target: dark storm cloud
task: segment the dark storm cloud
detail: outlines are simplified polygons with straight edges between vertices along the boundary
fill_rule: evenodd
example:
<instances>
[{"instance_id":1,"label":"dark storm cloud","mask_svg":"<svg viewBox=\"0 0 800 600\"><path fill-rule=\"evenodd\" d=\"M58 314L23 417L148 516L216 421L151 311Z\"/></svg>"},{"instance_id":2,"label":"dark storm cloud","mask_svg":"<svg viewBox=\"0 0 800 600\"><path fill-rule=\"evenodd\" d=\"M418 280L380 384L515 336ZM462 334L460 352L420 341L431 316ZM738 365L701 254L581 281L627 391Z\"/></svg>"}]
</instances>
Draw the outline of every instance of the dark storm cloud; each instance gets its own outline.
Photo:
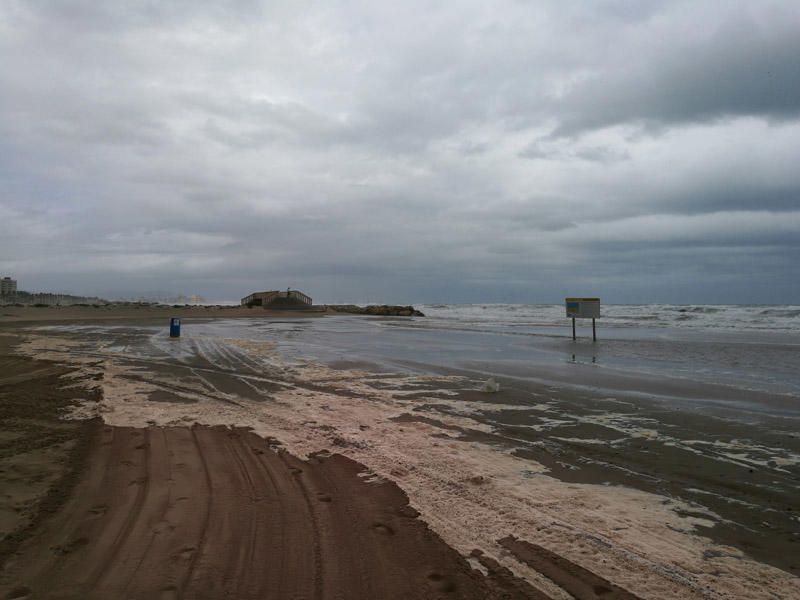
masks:
<instances>
[{"instance_id":1,"label":"dark storm cloud","mask_svg":"<svg viewBox=\"0 0 800 600\"><path fill-rule=\"evenodd\" d=\"M679 38L673 42L662 40L653 54L645 50L645 58L633 56L598 72L576 87L560 101L561 119L554 135L575 135L589 130L631 122L657 128L675 124L710 121L739 116L755 116L777 121L792 119L800 115L800 35L800 10L774 11L764 24L744 17L725 22L707 39L687 43ZM708 16L713 27L714 14Z\"/></svg>"},{"instance_id":2,"label":"dark storm cloud","mask_svg":"<svg viewBox=\"0 0 800 600\"><path fill-rule=\"evenodd\" d=\"M601 293L614 301L731 299L768 301L799 290L794 276L800 231L800 10L794 2L680 2L601 0L573 5L553 1L450 5L433 3L181 2L177 3L7 2L0 5L0 196L0 274L13 273L26 288L135 295L151 290L234 299L255 287L292 285L322 300L544 301L572 293Z\"/></svg>"}]
</instances>

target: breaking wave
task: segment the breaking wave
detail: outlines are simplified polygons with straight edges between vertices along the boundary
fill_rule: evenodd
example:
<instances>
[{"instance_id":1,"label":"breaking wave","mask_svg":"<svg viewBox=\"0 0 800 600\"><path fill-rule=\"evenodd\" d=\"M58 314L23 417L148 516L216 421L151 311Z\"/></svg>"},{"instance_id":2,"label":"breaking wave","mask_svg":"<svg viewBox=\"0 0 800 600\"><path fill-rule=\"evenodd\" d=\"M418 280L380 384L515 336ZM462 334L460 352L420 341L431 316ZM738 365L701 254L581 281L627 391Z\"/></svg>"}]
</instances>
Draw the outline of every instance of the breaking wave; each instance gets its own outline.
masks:
<instances>
[{"instance_id":1,"label":"breaking wave","mask_svg":"<svg viewBox=\"0 0 800 600\"><path fill-rule=\"evenodd\" d=\"M673 305L659 304L637 305L609 305L602 305L602 319L604 327L672 327L696 329L714 329L780 331L800 331L800 305ZM418 306L429 318L431 324L441 328L489 330L511 332L533 327L563 327L566 321L564 305L558 304L428 304Z\"/></svg>"}]
</instances>

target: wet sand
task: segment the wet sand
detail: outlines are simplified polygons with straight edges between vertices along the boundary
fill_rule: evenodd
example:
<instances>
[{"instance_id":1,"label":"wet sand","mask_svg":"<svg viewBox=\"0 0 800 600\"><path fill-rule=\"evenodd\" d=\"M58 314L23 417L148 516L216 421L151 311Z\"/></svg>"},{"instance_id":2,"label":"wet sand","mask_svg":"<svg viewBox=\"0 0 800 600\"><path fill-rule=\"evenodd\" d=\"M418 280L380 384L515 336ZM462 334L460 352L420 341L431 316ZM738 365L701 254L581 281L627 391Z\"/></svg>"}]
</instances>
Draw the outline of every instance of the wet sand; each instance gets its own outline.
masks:
<instances>
[{"instance_id":1,"label":"wet sand","mask_svg":"<svg viewBox=\"0 0 800 600\"><path fill-rule=\"evenodd\" d=\"M76 491L60 512L42 524L7 563L0 580L0 592L14 598L341 598L422 598L445 597L474 598L537 597L532 589L501 569L484 576L428 529L410 506L406 495L391 482L372 480L362 466L342 456L322 453L303 462L247 430L218 427L149 428L145 429L104 427L97 423L99 440Z\"/></svg>"},{"instance_id":2,"label":"wet sand","mask_svg":"<svg viewBox=\"0 0 800 600\"><path fill-rule=\"evenodd\" d=\"M460 393L461 401L478 398L486 408L470 415L475 422L492 428L490 433L477 428L450 425L430 415L460 414L457 405L422 402L395 419L399 422L424 422L468 443L473 441L506 448L516 455L546 467L549 475L568 483L624 486L658 494L667 499L684 499L689 505L680 511L703 519L693 526L720 545L737 548L748 555L800 576L800 526L796 493L797 465L776 463L763 457L781 450L792 456L800 452L800 439L781 418L769 418L757 444L749 440L753 426L704 414L679 412L664 404L627 401L622 393L613 398L589 391L551 394L547 404L528 409L531 403L526 389L507 385L500 394ZM761 450L763 455L747 455L754 450ZM499 406L497 410L490 409L493 402Z\"/></svg>"},{"instance_id":3,"label":"wet sand","mask_svg":"<svg viewBox=\"0 0 800 600\"><path fill-rule=\"evenodd\" d=\"M299 597L342 597L673 598L797 598L800 587L790 573L753 561L752 556L792 572L795 540L788 496L769 497L770 472L754 473L752 482L737 486L742 464L716 476L715 464L648 433L656 419L636 406L626 418L619 399L503 387L501 394L479 395L465 375L418 376L374 371L351 363L332 369L313 364L282 362L272 343L198 335L173 344L145 326L149 318L114 325L47 330L4 328L24 341L19 352L40 359L13 358L61 369L47 388L78 384L81 391L65 389L61 406L75 399L72 415L105 420L72 493L62 486L60 505L30 522L0 578L2 593L37 598L35 584L84 598L94 589L135 597L224 597L222 590L235 597L264 597L263 588L294 591ZM761 546L742 554L742 518L719 500L716 512L679 500L692 485L720 497L736 493L754 505L775 505L765 517L782 528L778 534L764 527L749 538ZM297 581L282 578L287 558L298 563ZM633 426L641 430L629 445L612 439ZM658 416L670 432L686 426L665 412ZM700 420L689 426L719 430L719 423ZM75 429L72 442L92 437ZM110 554L117 557L98 567L95 563ZM280 503L292 497L290 511ZM728 438L739 434L732 423Z\"/></svg>"},{"instance_id":4,"label":"wet sand","mask_svg":"<svg viewBox=\"0 0 800 600\"><path fill-rule=\"evenodd\" d=\"M49 361L21 357L12 351L19 338L5 331L0 342L0 407L3 411L2 534L0 541L0 598L255 598L549 598L492 560L476 552L477 569L430 530L399 487L344 456L322 451L303 461L285 451L278 440L261 438L247 429L203 426L130 428L104 426L99 419L66 422L58 418L75 397L97 396L74 369ZM591 587L584 577L567 573L562 564L552 566L566 576L566 587Z\"/></svg>"},{"instance_id":5,"label":"wet sand","mask_svg":"<svg viewBox=\"0 0 800 600\"><path fill-rule=\"evenodd\" d=\"M12 350L19 338L6 332L0 335L0 409L3 415L0 511L0 598L415 598L452 597L474 598L543 597L503 568L486 561L485 576L430 531L398 486L375 477L353 460L323 452L303 461L285 452L275 440L266 440L245 429L218 427L124 428L103 426L99 419L66 422L58 418L75 397L92 397L85 380L68 367L16 355Z\"/></svg>"},{"instance_id":6,"label":"wet sand","mask_svg":"<svg viewBox=\"0 0 800 600\"><path fill-rule=\"evenodd\" d=\"M60 508L80 475L92 442L91 429L84 421L63 421L61 412L75 399L72 391L63 389L64 383L62 378L75 370L47 361L38 361L12 353L12 348L19 338L0 331L0 562L16 550L20 542L28 536L38 523ZM84 388L80 397L91 397L97 393Z\"/></svg>"}]
</instances>

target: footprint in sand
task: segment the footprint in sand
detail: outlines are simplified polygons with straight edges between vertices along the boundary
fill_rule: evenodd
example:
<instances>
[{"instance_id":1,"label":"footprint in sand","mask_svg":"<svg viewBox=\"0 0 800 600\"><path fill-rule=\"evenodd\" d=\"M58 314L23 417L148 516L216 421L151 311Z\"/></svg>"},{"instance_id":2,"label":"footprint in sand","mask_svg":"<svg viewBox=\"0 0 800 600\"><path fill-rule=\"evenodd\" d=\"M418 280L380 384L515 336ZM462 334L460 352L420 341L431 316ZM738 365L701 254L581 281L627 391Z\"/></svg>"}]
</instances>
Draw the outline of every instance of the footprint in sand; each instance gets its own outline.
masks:
<instances>
[{"instance_id":1,"label":"footprint in sand","mask_svg":"<svg viewBox=\"0 0 800 600\"><path fill-rule=\"evenodd\" d=\"M71 553L77 549L88 544L89 542L88 538L84 537L80 537L70 541L65 544L55 546L51 548L54 553L58 555L66 555Z\"/></svg>"},{"instance_id":2,"label":"footprint in sand","mask_svg":"<svg viewBox=\"0 0 800 600\"><path fill-rule=\"evenodd\" d=\"M19 586L12 589L5 597L8 600L24 600L30 597L32 592L29 587L23 586Z\"/></svg>"},{"instance_id":3,"label":"footprint in sand","mask_svg":"<svg viewBox=\"0 0 800 600\"><path fill-rule=\"evenodd\" d=\"M411 518L416 518L421 514L411 506L407 505L397 510L397 514L404 517Z\"/></svg>"},{"instance_id":4,"label":"footprint in sand","mask_svg":"<svg viewBox=\"0 0 800 600\"><path fill-rule=\"evenodd\" d=\"M455 591L455 585L441 573L435 570L429 572L427 576L428 580L432 583L434 588L438 591L443 592L451 592Z\"/></svg>"},{"instance_id":5,"label":"footprint in sand","mask_svg":"<svg viewBox=\"0 0 800 600\"><path fill-rule=\"evenodd\" d=\"M100 516L104 515L108 511L108 506L104 504L99 504L91 507L88 512L93 515Z\"/></svg>"},{"instance_id":6,"label":"footprint in sand","mask_svg":"<svg viewBox=\"0 0 800 600\"><path fill-rule=\"evenodd\" d=\"M598 596L604 596L602 595L610 594L613 590L609 588L602 585L596 585L592 587L594 591Z\"/></svg>"},{"instance_id":7,"label":"footprint in sand","mask_svg":"<svg viewBox=\"0 0 800 600\"><path fill-rule=\"evenodd\" d=\"M371 526L373 530L382 535L391 536L395 534L394 529L390 526L379 522L375 523Z\"/></svg>"},{"instance_id":8,"label":"footprint in sand","mask_svg":"<svg viewBox=\"0 0 800 600\"><path fill-rule=\"evenodd\" d=\"M173 600L178 597L177 594L177 590L176 586L171 585L162 589L160 595L160 600Z\"/></svg>"}]
</instances>

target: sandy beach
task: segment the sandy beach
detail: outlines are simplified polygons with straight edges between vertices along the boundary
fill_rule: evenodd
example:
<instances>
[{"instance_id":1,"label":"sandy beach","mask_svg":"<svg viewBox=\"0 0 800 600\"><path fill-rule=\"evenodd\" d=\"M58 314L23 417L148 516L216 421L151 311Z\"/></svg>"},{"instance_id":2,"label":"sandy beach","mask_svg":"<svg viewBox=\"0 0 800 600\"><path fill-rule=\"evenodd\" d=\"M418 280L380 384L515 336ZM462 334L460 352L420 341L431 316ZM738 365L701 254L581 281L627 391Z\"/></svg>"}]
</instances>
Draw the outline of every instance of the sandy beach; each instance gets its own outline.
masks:
<instances>
[{"instance_id":1,"label":"sandy beach","mask_svg":"<svg viewBox=\"0 0 800 600\"><path fill-rule=\"evenodd\" d=\"M0 600L800 600L800 1L502 0L495 2L117 2L7 0L0 8Z\"/></svg>"},{"instance_id":2,"label":"sandy beach","mask_svg":"<svg viewBox=\"0 0 800 600\"><path fill-rule=\"evenodd\" d=\"M0 326L0 407L3 412L0 513L0 595L9 598L582 598L798 598L798 524L795 506L797 440L784 436L776 423L765 425L757 443L747 441L755 426L635 400L648 390L668 389L677 399L728 397L716 384L667 382L654 377L625 380L608 371L571 388L504 377L498 394L481 393L482 368L430 363L423 368L400 356L394 365L379 358L398 355L386 334L363 328L368 324L410 325L418 322L319 315L312 318L239 309L76 309L4 308ZM182 339L167 339L164 320L170 315L185 319ZM758 399L778 411L787 397L763 392ZM770 456L761 469L752 462L757 448ZM326 335L352 349L345 353L326 343Z\"/></svg>"}]
</instances>

